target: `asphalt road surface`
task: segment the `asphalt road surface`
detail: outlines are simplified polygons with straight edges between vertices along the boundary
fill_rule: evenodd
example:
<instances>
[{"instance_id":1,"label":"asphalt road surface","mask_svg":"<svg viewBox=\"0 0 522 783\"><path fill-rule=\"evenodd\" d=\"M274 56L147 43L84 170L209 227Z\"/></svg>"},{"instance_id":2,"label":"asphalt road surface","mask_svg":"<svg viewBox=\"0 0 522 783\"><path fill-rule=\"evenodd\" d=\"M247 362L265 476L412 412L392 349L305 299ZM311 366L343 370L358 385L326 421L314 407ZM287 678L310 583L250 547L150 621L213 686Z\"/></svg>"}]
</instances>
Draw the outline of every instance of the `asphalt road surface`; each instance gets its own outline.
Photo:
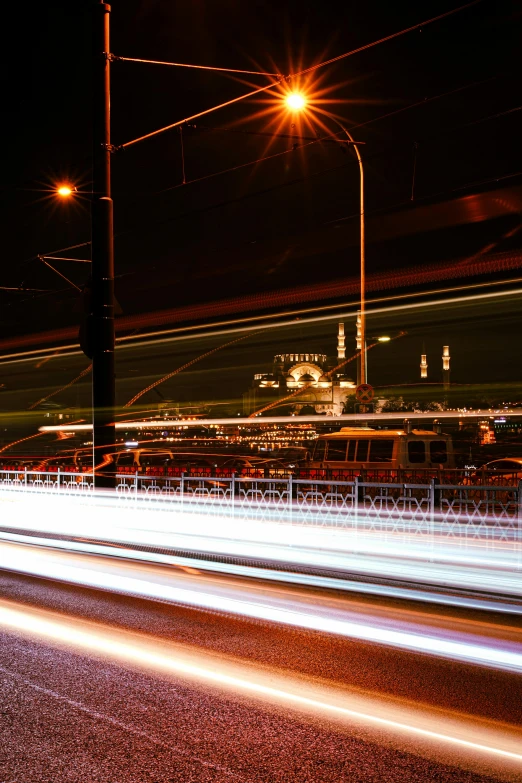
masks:
<instances>
[{"instance_id":1,"label":"asphalt road surface","mask_svg":"<svg viewBox=\"0 0 522 783\"><path fill-rule=\"evenodd\" d=\"M0 573L0 606L13 623L0 625L0 782L5 783L167 783L247 781L280 782L475 783L497 780L522 781L521 733L522 678L517 674L281 625L96 591L4 572ZM451 627L452 622L513 640L520 634L512 617L355 596L342 598L367 615L402 619L405 612L423 613L425 625ZM177 575L193 584L198 575L181 568ZM314 591L303 589L305 600L313 601Z\"/></svg>"}]
</instances>

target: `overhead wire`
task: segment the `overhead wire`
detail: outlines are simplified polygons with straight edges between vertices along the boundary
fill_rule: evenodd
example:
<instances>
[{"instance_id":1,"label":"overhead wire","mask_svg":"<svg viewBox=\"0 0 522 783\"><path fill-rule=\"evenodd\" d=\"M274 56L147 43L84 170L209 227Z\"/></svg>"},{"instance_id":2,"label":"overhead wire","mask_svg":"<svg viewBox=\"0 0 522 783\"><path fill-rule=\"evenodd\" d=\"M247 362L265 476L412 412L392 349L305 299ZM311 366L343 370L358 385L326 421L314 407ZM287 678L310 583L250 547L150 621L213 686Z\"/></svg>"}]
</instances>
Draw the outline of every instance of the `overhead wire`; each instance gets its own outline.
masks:
<instances>
[{"instance_id":1,"label":"overhead wire","mask_svg":"<svg viewBox=\"0 0 522 783\"><path fill-rule=\"evenodd\" d=\"M63 274L52 265L47 262L42 256L38 256L39 260L41 260L43 264L49 268L67 282L73 287L79 291L81 291L81 288Z\"/></svg>"},{"instance_id":2,"label":"overhead wire","mask_svg":"<svg viewBox=\"0 0 522 783\"><path fill-rule=\"evenodd\" d=\"M369 49L392 40L420 28L441 20L454 14L478 4L481 0L473 0L471 2L419 23L392 34L348 52L329 59L318 64L285 77L289 79L304 75L327 65L329 65Z\"/></svg>"},{"instance_id":3,"label":"overhead wire","mask_svg":"<svg viewBox=\"0 0 522 783\"><path fill-rule=\"evenodd\" d=\"M259 158L231 167L164 188L146 194L147 198L169 192L180 188L184 185L195 184L210 179L277 158L318 143L337 140L338 137L343 135L343 131L333 131L328 135L317 137L305 137L289 134L275 134L281 138L295 139L297 141L290 148L277 153ZM498 77L492 77L488 79L475 81L459 87L413 103L396 110L355 125L350 126L349 130L352 131L395 115L448 96L466 90L493 80ZM274 137L274 134L261 132L219 127L197 126L210 131ZM308 143L296 143L303 140Z\"/></svg>"},{"instance_id":4,"label":"overhead wire","mask_svg":"<svg viewBox=\"0 0 522 783\"><path fill-rule=\"evenodd\" d=\"M404 29L327 60L286 76L278 75L277 79L262 87L239 96L175 122L137 138L116 146L116 149L124 149L128 147L201 117L236 103L247 99L278 86L284 81L288 81L349 57L406 34L412 31L428 25L471 7L483 1L481 0L474 0L464 5L423 21Z\"/></svg>"},{"instance_id":5,"label":"overhead wire","mask_svg":"<svg viewBox=\"0 0 522 783\"><path fill-rule=\"evenodd\" d=\"M111 54L110 59L116 61L122 61L146 64L152 64L183 68L230 73L257 75L271 77L281 77L280 73L270 73L259 71L227 68L221 67L182 63L161 61L137 58L132 58Z\"/></svg>"},{"instance_id":6,"label":"overhead wire","mask_svg":"<svg viewBox=\"0 0 522 783\"><path fill-rule=\"evenodd\" d=\"M208 66L191 66L187 64L175 63L168 63L161 61L153 61L115 56L114 59L186 67L192 67L207 70L217 70L248 73L266 76L278 76L278 81L247 94L239 97L186 119L122 145L124 147L168 129L179 126L210 112L244 99L278 85L282 79L281 75L258 71L241 71L237 69L224 69ZM473 1L432 18L416 24L373 42L302 70L289 75L284 79L290 79L310 72L348 57L365 50L403 35L414 30L440 20L477 4L480 0ZM339 136L341 131L324 137L315 139L311 138L306 144L295 145L290 149L217 172L190 180L186 180L182 183L156 192L159 194L170 191L188 184L193 184L242 169L256 164L280 157L296 150ZM351 127L350 130L370 124L445 96L453 94L483 82L475 82L452 90L396 110ZM51 252L57 253L76 248L91 245L90 241L59 249ZM48 266L76 289L80 290L74 283L49 264L45 264ZM522 107L518 107L494 116L500 116L516 111ZM64 260L87 262L85 260L64 258ZM214 129L215 130L234 132L233 129L223 129ZM293 183L284 183L276 187ZM333 169L328 169L325 173ZM339 218L344 220L349 218ZM56 256L56 260L61 260Z\"/></svg>"},{"instance_id":7,"label":"overhead wire","mask_svg":"<svg viewBox=\"0 0 522 783\"><path fill-rule=\"evenodd\" d=\"M238 102L257 95L270 89L280 83L282 79L265 86L246 93L224 102L216 106L201 111L183 119L170 124L164 127L148 133L120 145L116 145L115 149L125 149L140 142L158 135L162 133L180 126L218 110L234 104Z\"/></svg>"},{"instance_id":8,"label":"overhead wire","mask_svg":"<svg viewBox=\"0 0 522 783\"><path fill-rule=\"evenodd\" d=\"M472 0L474 1L440 15L424 21L396 33L390 35L359 48L322 62L303 70L290 75L284 78L290 78L307 73L311 71L345 58L354 54L382 43L437 21L441 19L463 10L482 1L480 0ZM356 129L389 117L462 90L483 83L479 81L452 90L396 110L381 116L356 125L350 126L350 130ZM181 184L193 184L228 173L287 154L296 150L295 145L293 148L270 156L266 156L246 163L217 172L187 181ZM89 241L50 251L48 255L91 245L90 241ZM113 56L119 60L126 60L140 62L148 62L162 64L170 64L157 61L139 60L135 58L125 58L118 56ZM221 128L211 130L221 131L238 132L260 135L260 133ZM158 194L181 187L181 185L175 185L175 186L157 191ZM23 265L35 260L35 255L20 262L19 266ZM189 118L167 127L169 128L189 122ZM323 137L323 139L310 139L310 144L314 144L326 139L328 137ZM204 66L191 66L185 65L185 67L199 67L205 69L220 70L216 68ZM281 76L278 74L270 74L262 72L252 72L261 75L274 75ZM136 140L137 141L146 138L159 132L158 131ZM235 100L233 98L233 103L249 96L243 96ZM341 132L331 133L332 137L338 136ZM121 147L128 146L135 142L130 142ZM263 91L268 88L265 86L259 91ZM169 63L173 65L181 65L183 64ZM309 145L300 145L298 148ZM206 112L211 111L216 109L211 109Z\"/></svg>"}]
</instances>

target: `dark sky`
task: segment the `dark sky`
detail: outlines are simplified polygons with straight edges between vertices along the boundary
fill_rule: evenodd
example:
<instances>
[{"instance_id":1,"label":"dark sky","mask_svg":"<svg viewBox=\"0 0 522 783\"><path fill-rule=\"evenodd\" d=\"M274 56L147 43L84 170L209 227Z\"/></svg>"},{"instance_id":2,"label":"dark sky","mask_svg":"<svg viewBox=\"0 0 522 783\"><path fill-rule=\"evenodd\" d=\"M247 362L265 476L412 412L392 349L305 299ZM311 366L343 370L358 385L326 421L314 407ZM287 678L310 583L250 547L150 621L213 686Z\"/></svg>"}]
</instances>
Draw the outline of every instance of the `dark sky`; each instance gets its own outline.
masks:
<instances>
[{"instance_id":1,"label":"dark sky","mask_svg":"<svg viewBox=\"0 0 522 783\"><path fill-rule=\"evenodd\" d=\"M319 105L342 119L364 145L368 223L368 273L390 278L400 269L416 267L419 286L430 269L481 253L493 257L489 277L481 270L482 279L517 275L517 260L506 270L501 254L520 254L522 187L520 44L522 29L522 8L515 0L484 0L469 9L317 71L310 86L332 102ZM236 296L240 301L256 295L262 308L265 293L349 278L358 281L358 170L351 153L337 144L319 144L209 179L212 174L291 148L293 139L269 137L275 131L286 135L325 135L320 123L335 127L317 111L307 124L295 125L289 115L277 122L275 111L259 117L266 104L251 100L210 115L183 131L187 185L183 187L179 131L173 131L113 155L113 191L115 206L117 296L125 315L190 305L197 320L200 305ZM88 199L91 147L90 68L91 2L11 4L6 22L3 72L4 124L3 285L50 289L49 294L0 292L2 337L76 325L81 314L77 292L34 256L89 240L90 230ZM443 0L419 2L277 2L128 0L112 3L112 51L117 55L288 73L348 51L461 5ZM265 77L241 77L122 62L112 65L112 142L119 144L266 83ZM75 183L85 196L66 206L44 192L63 178ZM86 266L57 262L58 269L80 286L86 281ZM411 201L415 142L417 146L414 192ZM465 268L461 278L470 280L475 272ZM79 259L88 257L88 247L77 250Z\"/></svg>"}]
</instances>

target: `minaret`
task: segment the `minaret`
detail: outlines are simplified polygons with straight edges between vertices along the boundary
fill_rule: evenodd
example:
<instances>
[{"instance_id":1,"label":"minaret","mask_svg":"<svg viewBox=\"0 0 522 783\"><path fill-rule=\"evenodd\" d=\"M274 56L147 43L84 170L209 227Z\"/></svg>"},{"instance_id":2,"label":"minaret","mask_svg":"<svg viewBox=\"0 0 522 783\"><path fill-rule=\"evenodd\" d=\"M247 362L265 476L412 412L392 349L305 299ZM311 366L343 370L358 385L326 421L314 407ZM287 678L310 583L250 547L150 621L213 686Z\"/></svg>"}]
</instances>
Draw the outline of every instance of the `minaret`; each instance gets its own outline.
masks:
<instances>
[{"instance_id":1,"label":"minaret","mask_svg":"<svg viewBox=\"0 0 522 783\"><path fill-rule=\"evenodd\" d=\"M421 379L426 379L428 376L428 370L427 357L426 353L421 355L421 360L420 367L421 373L420 375Z\"/></svg>"},{"instance_id":2,"label":"minaret","mask_svg":"<svg viewBox=\"0 0 522 783\"><path fill-rule=\"evenodd\" d=\"M449 389L450 383L450 359L449 346L443 346L442 362L443 378L443 385L445 390Z\"/></svg>"},{"instance_id":3,"label":"minaret","mask_svg":"<svg viewBox=\"0 0 522 783\"><path fill-rule=\"evenodd\" d=\"M338 332L337 355L338 360L345 359L345 340L344 323L338 323Z\"/></svg>"}]
</instances>

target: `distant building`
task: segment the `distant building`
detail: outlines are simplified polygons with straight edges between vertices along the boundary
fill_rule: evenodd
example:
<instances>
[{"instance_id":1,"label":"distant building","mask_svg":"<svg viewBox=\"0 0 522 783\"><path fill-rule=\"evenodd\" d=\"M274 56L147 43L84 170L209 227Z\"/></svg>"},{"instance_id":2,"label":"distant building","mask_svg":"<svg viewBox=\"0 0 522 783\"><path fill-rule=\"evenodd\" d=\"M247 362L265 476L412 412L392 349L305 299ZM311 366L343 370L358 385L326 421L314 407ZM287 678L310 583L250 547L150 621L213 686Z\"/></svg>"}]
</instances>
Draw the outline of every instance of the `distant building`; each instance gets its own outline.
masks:
<instances>
[{"instance_id":1,"label":"distant building","mask_svg":"<svg viewBox=\"0 0 522 783\"><path fill-rule=\"evenodd\" d=\"M443 376L443 385L445 390L448 390L450 386L450 359L449 346L443 346L442 362Z\"/></svg>"},{"instance_id":2,"label":"distant building","mask_svg":"<svg viewBox=\"0 0 522 783\"><path fill-rule=\"evenodd\" d=\"M274 415L279 414L298 413L305 408L307 413L338 415L342 413L347 396L357 385L344 372L344 367L340 367L337 373L334 368L345 360L344 325L339 323L337 357L329 357L325 354L311 353L287 353L275 355L270 373L255 373L251 388L243 394L243 414L249 415L276 401L281 400L281 407L273 410ZM304 390L283 403L283 399L300 389Z\"/></svg>"}]
</instances>

